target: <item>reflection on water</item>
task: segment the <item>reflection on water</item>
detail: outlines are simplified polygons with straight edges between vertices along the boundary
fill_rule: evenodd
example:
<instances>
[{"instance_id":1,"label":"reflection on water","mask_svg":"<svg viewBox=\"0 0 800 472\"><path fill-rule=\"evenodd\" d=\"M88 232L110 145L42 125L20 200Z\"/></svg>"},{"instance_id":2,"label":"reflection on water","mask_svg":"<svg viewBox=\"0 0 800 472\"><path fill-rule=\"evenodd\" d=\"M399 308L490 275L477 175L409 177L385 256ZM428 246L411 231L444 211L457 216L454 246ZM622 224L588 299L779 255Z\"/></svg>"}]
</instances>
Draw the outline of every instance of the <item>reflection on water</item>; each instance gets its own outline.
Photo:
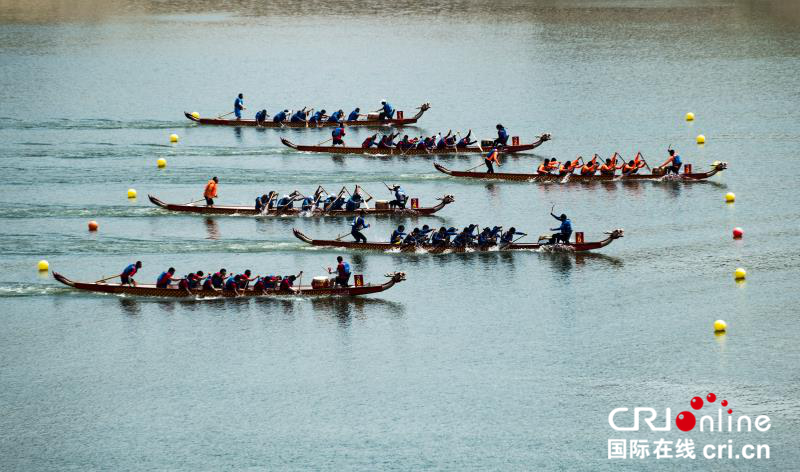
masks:
<instances>
[{"instance_id":1,"label":"reflection on water","mask_svg":"<svg viewBox=\"0 0 800 472\"><path fill-rule=\"evenodd\" d=\"M204 221L207 234L207 239L216 240L220 239L219 225L215 219L211 217L206 217Z\"/></svg>"}]
</instances>

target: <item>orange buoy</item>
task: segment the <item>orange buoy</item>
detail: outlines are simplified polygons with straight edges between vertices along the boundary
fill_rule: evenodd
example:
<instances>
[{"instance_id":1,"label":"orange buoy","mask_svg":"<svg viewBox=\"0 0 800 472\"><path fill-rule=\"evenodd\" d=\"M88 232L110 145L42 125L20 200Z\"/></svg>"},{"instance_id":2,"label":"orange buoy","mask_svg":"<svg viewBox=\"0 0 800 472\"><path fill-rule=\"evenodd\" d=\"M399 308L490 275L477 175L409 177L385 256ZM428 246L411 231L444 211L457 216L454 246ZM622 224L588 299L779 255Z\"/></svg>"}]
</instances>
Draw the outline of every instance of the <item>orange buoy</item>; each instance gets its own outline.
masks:
<instances>
[{"instance_id":1,"label":"orange buoy","mask_svg":"<svg viewBox=\"0 0 800 472\"><path fill-rule=\"evenodd\" d=\"M91 232L97 231L99 226L97 222L93 220L92 220L88 222L88 227L89 231L93 231Z\"/></svg>"}]
</instances>

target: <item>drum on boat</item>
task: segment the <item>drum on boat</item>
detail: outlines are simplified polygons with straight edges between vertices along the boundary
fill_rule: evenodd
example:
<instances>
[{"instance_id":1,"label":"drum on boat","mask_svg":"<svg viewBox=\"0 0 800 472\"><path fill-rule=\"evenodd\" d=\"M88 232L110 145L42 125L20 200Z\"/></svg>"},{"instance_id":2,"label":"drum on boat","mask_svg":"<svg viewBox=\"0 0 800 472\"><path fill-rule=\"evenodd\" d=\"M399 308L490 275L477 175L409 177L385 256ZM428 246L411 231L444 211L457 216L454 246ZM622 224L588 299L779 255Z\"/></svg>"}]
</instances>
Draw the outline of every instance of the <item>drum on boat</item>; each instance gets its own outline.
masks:
<instances>
[{"instance_id":1,"label":"drum on boat","mask_svg":"<svg viewBox=\"0 0 800 472\"><path fill-rule=\"evenodd\" d=\"M312 278L312 288L328 288L330 285L330 279L326 276L317 276Z\"/></svg>"},{"instance_id":2,"label":"drum on boat","mask_svg":"<svg viewBox=\"0 0 800 472\"><path fill-rule=\"evenodd\" d=\"M388 200L376 200L375 205L375 209L389 209L389 204Z\"/></svg>"},{"instance_id":3,"label":"drum on boat","mask_svg":"<svg viewBox=\"0 0 800 472\"><path fill-rule=\"evenodd\" d=\"M367 118L367 120L378 120L380 115L379 113L368 113Z\"/></svg>"}]
</instances>

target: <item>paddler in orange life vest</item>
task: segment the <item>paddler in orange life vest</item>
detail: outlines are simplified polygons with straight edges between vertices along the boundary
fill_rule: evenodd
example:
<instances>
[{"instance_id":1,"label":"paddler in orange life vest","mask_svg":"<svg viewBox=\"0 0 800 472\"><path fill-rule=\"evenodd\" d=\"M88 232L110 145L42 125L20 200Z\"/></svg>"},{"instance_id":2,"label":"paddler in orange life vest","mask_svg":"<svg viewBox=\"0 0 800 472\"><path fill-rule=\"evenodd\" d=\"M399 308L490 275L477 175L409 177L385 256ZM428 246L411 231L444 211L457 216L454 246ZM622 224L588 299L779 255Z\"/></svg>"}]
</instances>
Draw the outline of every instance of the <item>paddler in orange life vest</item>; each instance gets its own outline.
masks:
<instances>
[{"instance_id":1,"label":"paddler in orange life vest","mask_svg":"<svg viewBox=\"0 0 800 472\"><path fill-rule=\"evenodd\" d=\"M580 162L582 161L582 157L578 156L579 157L572 161L566 161L559 166L559 176L565 176L573 173L575 169L579 168L581 166Z\"/></svg>"},{"instance_id":2,"label":"paddler in orange life vest","mask_svg":"<svg viewBox=\"0 0 800 472\"><path fill-rule=\"evenodd\" d=\"M544 163L540 164L537 170L537 174L540 175L546 175L550 174L550 160L551 159L547 158L542 162Z\"/></svg>"},{"instance_id":3,"label":"paddler in orange life vest","mask_svg":"<svg viewBox=\"0 0 800 472\"><path fill-rule=\"evenodd\" d=\"M340 145L344 146L343 136L346 134L344 128L343 124L340 123L332 132L332 146Z\"/></svg>"},{"instance_id":4,"label":"paddler in orange life vest","mask_svg":"<svg viewBox=\"0 0 800 472\"><path fill-rule=\"evenodd\" d=\"M640 159L641 155L642 154L638 153L637 154L634 159L630 161L622 166L622 174L627 175L636 174L640 168L644 167L645 163L643 159Z\"/></svg>"},{"instance_id":5,"label":"paddler in orange life vest","mask_svg":"<svg viewBox=\"0 0 800 472\"><path fill-rule=\"evenodd\" d=\"M487 168L487 173L491 174L495 172L494 171L493 163L495 163L499 166L501 165L498 158L499 153L497 147L493 147L489 154L485 158L485 164Z\"/></svg>"},{"instance_id":6,"label":"paddler in orange life vest","mask_svg":"<svg viewBox=\"0 0 800 472\"><path fill-rule=\"evenodd\" d=\"M618 168L616 165L616 156L619 155L615 152L612 158L606 159L605 164L601 165L599 169L601 175L614 175L617 169L619 169L623 166L621 164Z\"/></svg>"},{"instance_id":7,"label":"paddler in orange life vest","mask_svg":"<svg viewBox=\"0 0 800 472\"><path fill-rule=\"evenodd\" d=\"M581 168L581 175L594 175L596 172L599 166L597 162L598 158L597 154L595 154L592 159L584 164Z\"/></svg>"},{"instance_id":8,"label":"paddler in orange life vest","mask_svg":"<svg viewBox=\"0 0 800 472\"><path fill-rule=\"evenodd\" d=\"M219 181L218 177L214 176L207 184L204 190L204 196L206 203L206 205L210 207L214 205L214 200L212 199L217 197L217 185Z\"/></svg>"}]
</instances>

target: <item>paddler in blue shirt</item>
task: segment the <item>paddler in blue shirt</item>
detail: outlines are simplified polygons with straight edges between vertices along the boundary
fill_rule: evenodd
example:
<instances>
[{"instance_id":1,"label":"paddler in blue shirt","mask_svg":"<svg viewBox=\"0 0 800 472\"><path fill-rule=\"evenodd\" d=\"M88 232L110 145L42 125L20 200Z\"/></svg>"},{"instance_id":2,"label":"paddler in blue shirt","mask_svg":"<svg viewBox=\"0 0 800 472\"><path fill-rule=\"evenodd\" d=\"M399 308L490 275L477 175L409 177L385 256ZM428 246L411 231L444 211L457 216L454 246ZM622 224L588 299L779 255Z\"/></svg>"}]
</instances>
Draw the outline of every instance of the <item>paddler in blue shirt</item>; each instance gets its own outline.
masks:
<instances>
[{"instance_id":1,"label":"paddler in blue shirt","mask_svg":"<svg viewBox=\"0 0 800 472\"><path fill-rule=\"evenodd\" d=\"M328 122L334 123L338 123L342 121L344 114L343 110L339 109L339 110L331 114L328 120Z\"/></svg>"},{"instance_id":2,"label":"paddler in blue shirt","mask_svg":"<svg viewBox=\"0 0 800 472\"><path fill-rule=\"evenodd\" d=\"M397 229L392 232L390 239L390 243L395 244L400 244L406 235L404 231L405 229L404 225L399 225Z\"/></svg>"},{"instance_id":3,"label":"paddler in blue shirt","mask_svg":"<svg viewBox=\"0 0 800 472\"><path fill-rule=\"evenodd\" d=\"M521 232L517 232L515 227L511 227L510 229L501 236L501 244L509 244L513 242L516 236L525 236L528 234Z\"/></svg>"},{"instance_id":4,"label":"paddler in blue shirt","mask_svg":"<svg viewBox=\"0 0 800 472\"><path fill-rule=\"evenodd\" d=\"M360 109L361 108L357 107L348 115L347 121L357 121L361 115L360 113Z\"/></svg>"},{"instance_id":5,"label":"paddler in blue shirt","mask_svg":"<svg viewBox=\"0 0 800 472\"><path fill-rule=\"evenodd\" d=\"M327 110L323 109L313 114L309 121L309 124L318 124L322 122L326 115L326 111Z\"/></svg>"},{"instance_id":6,"label":"paddler in blue shirt","mask_svg":"<svg viewBox=\"0 0 800 472\"><path fill-rule=\"evenodd\" d=\"M469 130L468 134L459 140L456 146L460 148L466 147L476 143L478 142L474 140L471 140L471 130Z\"/></svg>"},{"instance_id":7,"label":"paddler in blue shirt","mask_svg":"<svg viewBox=\"0 0 800 472\"><path fill-rule=\"evenodd\" d=\"M277 113L273 118L273 122L277 122L280 123L286 121L289 111L290 110L286 109L281 112Z\"/></svg>"},{"instance_id":8,"label":"paddler in blue shirt","mask_svg":"<svg viewBox=\"0 0 800 472\"><path fill-rule=\"evenodd\" d=\"M295 112L291 117L290 122L297 123L302 123L306 122L307 118L307 111L305 106L304 108Z\"/></svg>"},{"instance_id":9,"label":"paddler in blue shirt","mask_svg":"<svg viewBox=\"0 0 800 472\"><path fill-rule=\"evenodd\" d=\"M234 105L234 113L236 117L237 120L241 120L242 110L246 109L244 106L243 98L243 94L241 92L235 100Z\"/></svg>"}]
</instances>

